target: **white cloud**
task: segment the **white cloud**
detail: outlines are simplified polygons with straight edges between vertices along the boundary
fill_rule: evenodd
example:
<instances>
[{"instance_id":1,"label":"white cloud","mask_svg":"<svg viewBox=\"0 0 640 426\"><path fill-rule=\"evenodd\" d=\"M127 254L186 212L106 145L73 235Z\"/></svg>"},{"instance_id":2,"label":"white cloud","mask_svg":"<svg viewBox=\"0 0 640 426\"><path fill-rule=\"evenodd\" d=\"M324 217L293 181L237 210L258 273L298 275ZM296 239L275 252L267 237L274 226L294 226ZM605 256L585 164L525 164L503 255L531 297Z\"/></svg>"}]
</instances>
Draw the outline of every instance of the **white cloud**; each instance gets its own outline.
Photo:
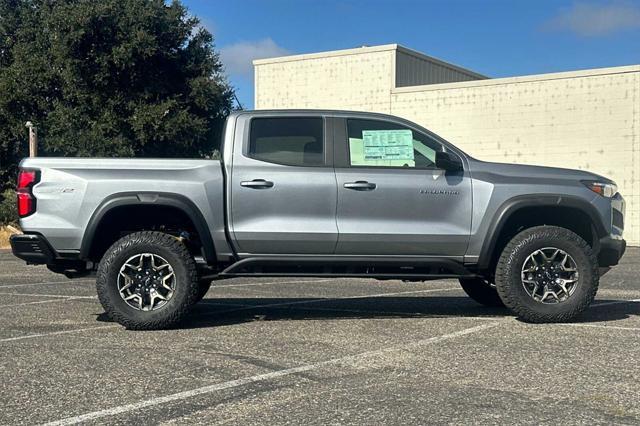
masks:
<instances>
[{"instance_id":1,"label":"white cloud","mask_svg":"<svg viewBox=\"0 0 640 426\"><path fill-rule=\"evenodd\" d=\"M625 2L617 1L606 3L576 3L570 8L564 10L557 16L549 21L543 28L556 31L570 31L582 36L600 36L626 30L640 28L640 6Z\"/></svg>"},{"instance_id":2,"label":"white cloud","mask_svg":"<svg viewBox=\"0 0 640 426\"><path fill-rule=\"evenodd\" d=\"M221 60L228 75L234 76L235 75L246 77L251 77L253 70L252 60L257 59L290 55L290 51L278 45L270 38L266 38L255 41L245 41L222 47L220 51Z\"/></svg>"}]
</instances>

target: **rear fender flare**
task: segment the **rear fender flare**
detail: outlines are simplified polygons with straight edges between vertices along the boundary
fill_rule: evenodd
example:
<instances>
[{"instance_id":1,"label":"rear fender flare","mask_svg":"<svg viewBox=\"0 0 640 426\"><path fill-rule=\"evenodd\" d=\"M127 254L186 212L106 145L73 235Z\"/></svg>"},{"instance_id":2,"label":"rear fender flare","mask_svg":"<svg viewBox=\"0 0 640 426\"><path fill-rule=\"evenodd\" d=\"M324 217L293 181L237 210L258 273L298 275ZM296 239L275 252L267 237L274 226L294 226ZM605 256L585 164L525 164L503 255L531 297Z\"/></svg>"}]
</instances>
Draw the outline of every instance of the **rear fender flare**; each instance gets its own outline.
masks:
<instances>
[{"instance_id":1,"label":"rear fender flare","mask_svg":"<svg viewBox=\"0 0 640 426\"><path fill-rule=\"evenodd\" d=\"M129 192L114 194L106 198L96 209L92 215L88 223L81 243L80 256L81 259L87 259L94 241L95 234L100 224L106 215L115 208L126 206L147 206L151 205L173 207L178 209L185 213L195 226L201 241L203 248L203 254L207 263L212 264L216 262L215 248L209 227L201 212L193 202L183 195L171 193L147 192Z\"/></svg>"}]
</instances>

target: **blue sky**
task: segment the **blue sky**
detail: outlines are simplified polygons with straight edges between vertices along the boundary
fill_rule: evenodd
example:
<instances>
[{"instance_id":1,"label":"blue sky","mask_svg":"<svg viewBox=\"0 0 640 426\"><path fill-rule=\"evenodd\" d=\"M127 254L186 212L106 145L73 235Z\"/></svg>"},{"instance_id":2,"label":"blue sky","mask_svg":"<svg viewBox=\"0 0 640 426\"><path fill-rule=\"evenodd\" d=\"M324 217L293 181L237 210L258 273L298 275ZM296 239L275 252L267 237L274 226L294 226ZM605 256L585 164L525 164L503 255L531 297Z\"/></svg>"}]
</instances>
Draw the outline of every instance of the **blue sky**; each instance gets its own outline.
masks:
<instances>
[{"instance_id":1,"label":"blue sky","mask_svg":"<svg viewBox=\"0 0 640 426\"><path fill-rule=\"evenodd\" d=\"M244 108L253 108L253 83L251 59L350 48L366 45L397 43L492 77L498 77L634 64L640 64L640 0L530 0L442 0L438 1L398 0L225 0L183 0L191 12L213 33L230 81L237 91L237 95Z\"/></svg>"}]
</instances>

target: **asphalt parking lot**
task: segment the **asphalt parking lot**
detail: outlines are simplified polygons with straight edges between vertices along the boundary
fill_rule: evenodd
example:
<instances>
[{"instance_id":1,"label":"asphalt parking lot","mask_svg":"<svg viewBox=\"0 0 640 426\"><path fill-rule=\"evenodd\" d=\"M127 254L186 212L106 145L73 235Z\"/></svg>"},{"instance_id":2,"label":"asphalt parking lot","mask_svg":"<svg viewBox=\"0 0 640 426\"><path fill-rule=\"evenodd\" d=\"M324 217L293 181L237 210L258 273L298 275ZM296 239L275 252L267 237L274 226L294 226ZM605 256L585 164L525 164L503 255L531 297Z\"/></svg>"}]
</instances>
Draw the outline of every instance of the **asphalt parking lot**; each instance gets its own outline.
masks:
<instances>
[{"instance_id":1,"label":"asphalt parking lot","mask_svg":"<svg viewBox=\"0 0 640 426\"><path fill-rule=\"evenodd\" d=\"M413 283L351 279L236 279L217 282L181 329L155 332L130 332L105 319L91 279L70 281L41 267L28 267L7 252L0 253L0 424L78 423L99 424L176 424L195 423L218 424L479 424L640 424L640 278L640 249L629 249L621 264L602 278L597 301L575 324L529 325L516 320L507 310L484 308L467 298L454 280Z\"/></svg>"}]
</instances>

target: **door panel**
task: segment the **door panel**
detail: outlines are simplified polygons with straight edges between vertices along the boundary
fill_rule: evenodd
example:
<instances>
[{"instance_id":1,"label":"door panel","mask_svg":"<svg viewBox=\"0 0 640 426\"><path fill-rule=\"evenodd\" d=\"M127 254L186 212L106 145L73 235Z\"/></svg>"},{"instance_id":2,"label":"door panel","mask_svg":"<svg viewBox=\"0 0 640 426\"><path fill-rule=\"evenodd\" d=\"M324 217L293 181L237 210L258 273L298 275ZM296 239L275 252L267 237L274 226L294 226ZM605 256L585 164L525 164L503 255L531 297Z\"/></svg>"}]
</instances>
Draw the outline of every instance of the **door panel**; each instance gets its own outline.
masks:
<instances>
[{"instance_id":1,"label":"door panel","mask_svg":"<svg viewBox=\"0 0 640 426\"><path fill-rule=\"evenodd\" d=\"M465 176L446 176L441 170L415 170L393 169L389 170L337 169L338 197L337 221L339 233L336 254L409 255L463 255L468 244L471 218L471 191L469 178ZM359 181L375 184L375 189L365 190L356 190L345 188L345 184Z\"/></svg>"},{"instance_id":2,"label":"door panel","mask_svg":"<svg viewBox=\"0 0 640 426\"><path fill-rule=\"evenodd\" d=\"M419 131L402 122L366 119L349 119L337 122L334 131L334 145L338 199L336 219L339 233L335 254L379 255L420 255L461 256L465 254L470 234L472 201L471 196L471 180L467 172L445 172L435 167L435 152L447 149L428 134Z\"/></svg>"},{"instance_id":3,"label":"door panel","mask_svg":"<svg viewBox=\"0 0 640 426\"><path fill-rule=\"evenodd\" d=\"M260 158L292 164L307 161L315 165L310 167L276 164L251 157L249 140L243 141L244 149L234 150L230 181L230 224L239 254L333 254L337 240L337 228L335 218L337 199L335 173L330 160L323 165L318 165L318 156L322 157L323 150L309 141L307 136L299 137L300 130L290 130L283 143L278 126L286 126L286 123L277 123L276 129L264 130L268 134L257 143L253 142ZM295 152L296 137L305 146L303 152ZM268 146L273 140L279 148L275 151L270 150ZM251 126L246 122L245 135Z\"/></svg>"}]
</instances>

